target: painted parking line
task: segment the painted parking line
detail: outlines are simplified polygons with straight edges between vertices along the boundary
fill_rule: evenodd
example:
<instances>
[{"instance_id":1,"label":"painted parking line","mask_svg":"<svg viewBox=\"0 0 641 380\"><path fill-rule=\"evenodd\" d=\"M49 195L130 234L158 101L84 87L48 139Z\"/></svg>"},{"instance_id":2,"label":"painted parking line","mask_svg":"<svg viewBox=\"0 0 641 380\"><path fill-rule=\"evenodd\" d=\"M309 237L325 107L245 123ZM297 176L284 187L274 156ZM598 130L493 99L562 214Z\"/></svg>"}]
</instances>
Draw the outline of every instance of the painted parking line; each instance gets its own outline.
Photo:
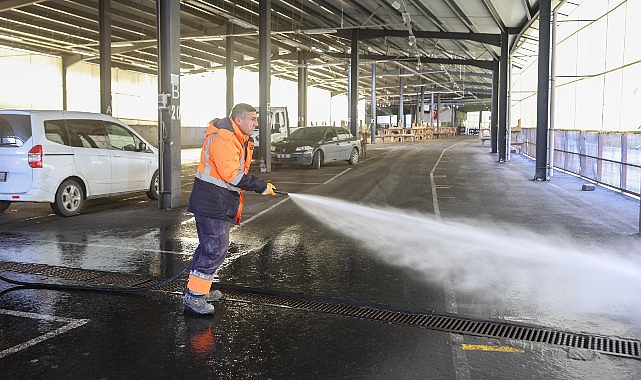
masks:
<instances>
[{"instance_id":1,"label":"painted parking line","mask_svg":"<svg viewBox=\"0 0 641 380\"><path fill-rule=\"evenodd\" d=\"M436 170L439 163L444 162L443 157L446 152L450 149L454 147L467 141L468 140L464 140L455 143L447 147L442 150L440 155L432 169L429 174L430 182L432 193L434 213L436 218L439 219L441 218L436 189L438 188L435 182L436 175L434 174Z\"/></svg>"},{"instance_id":2,"label":"painted parking line","mask_svg":"<svg viewBox=\"0 0 641 380\"><path fill-rule=\"evenodd\" d=\"M463 338L458 334L450 333L450 338L452 342L452 356L455 372L454 376L456 380L471 380L471 375L465 350L459 346ZM445 175L435 174L438 166L441 162L444 162L443 157L448 150L464 142L462 141L453 144L443 149L438 159L429 173L429 177L435 218L440 221L441 217L438 200L437 189L451 188L451 186L445 185L437 185L435 179L438 178L446 178ZM445 288L445 303L447 312L457 314L458 310L454 288L450 285Z\"/></svg>"},{"instance_id":3,"label":"painted parking line","mask_svg":"<svg viewBox=\"0 0 641 380\"><path fill-rule=\"evenodd\" d=\"M89 319L79 319L59 317L48 315L44 315L33 313L24 312L2 309L0 309L0 314L3 314L16 317L36 319L57 322L67 323L66 325L41 335L27 341L4 350L0 351L0 358L4 357L35 345L48 339L55 337L75 328L79 327L90 321Z\"/></svg>"},{"instance_id":4,"label":"painted parking line","mask_svg":"<svg viewBox=\"0 0 641 380\"><path fill-rule=\"evenodd\" d=\"M526 351L508 346L498 346L480 345L466 344L462 344L461 347L464 351L486 351L493 352L516 353L523 353Z\"/></svg>"},{"instance_id":5,"label":"painted parking line","mask_svg":"<svg viewBox=\"0 0 641 380\"><path fill-rule=\"evenodd\" d=\"M340 176L341 176L351 170L351 168L348 168L337 174L323 183L323 184L327 184L331 182Z\"/></svg>"}]
</instances>

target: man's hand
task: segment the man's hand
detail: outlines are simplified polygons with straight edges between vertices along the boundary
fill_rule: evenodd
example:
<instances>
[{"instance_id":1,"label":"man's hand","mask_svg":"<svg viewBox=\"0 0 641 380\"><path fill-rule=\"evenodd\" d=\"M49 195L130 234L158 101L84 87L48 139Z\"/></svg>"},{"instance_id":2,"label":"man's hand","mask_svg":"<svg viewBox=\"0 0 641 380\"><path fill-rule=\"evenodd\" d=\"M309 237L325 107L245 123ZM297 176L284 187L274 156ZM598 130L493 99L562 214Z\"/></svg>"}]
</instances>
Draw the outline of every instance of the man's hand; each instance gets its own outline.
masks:
<instances>
[{"instance_id":1,"label":"man's hand","mask_svg":"<svg viewBox=\"0 0 641 380\"><path fill-rule=\"evenodd\" d=\"M275 186L273 184L269 183L267 183L267 187L266 188L261 194L262 195L275 195L274 188L275 190Z\"/></svg>"}]
</instances>

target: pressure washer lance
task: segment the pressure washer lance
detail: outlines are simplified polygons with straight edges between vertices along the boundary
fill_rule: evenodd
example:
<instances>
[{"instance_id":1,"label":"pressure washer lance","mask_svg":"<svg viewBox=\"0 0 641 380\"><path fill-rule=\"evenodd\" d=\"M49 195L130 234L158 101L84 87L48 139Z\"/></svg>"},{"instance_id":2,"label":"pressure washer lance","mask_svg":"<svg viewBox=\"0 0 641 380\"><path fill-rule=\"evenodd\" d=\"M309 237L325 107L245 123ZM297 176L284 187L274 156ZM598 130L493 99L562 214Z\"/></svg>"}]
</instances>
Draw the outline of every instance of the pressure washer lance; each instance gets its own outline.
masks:
<instances>
[{"instance_id":1,"label":"pressure washer lance","mask_svg":"<svg viewBox=\"0 0 641 380\"><path fill-rule=\"evenodd\" d=\"M289 195L287 191L280 190L274 189L274 193L282 195Z\"/></svg>"}]
</instances>

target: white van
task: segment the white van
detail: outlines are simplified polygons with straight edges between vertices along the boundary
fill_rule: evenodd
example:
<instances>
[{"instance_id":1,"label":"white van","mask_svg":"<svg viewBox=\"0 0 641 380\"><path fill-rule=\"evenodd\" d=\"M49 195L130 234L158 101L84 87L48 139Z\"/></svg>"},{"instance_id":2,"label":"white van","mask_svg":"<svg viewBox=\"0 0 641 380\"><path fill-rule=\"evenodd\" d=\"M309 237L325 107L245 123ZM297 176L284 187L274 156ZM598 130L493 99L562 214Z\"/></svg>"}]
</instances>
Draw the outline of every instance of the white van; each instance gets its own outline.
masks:
<instances>
[{"instance_id":1,"label":"white van","mask_svg":"<svg viewBox=\"0 0 641 380\"><path fill-rule=\"evenodd\" d=\"M6 211L11 202L49 202L53 211L60 216L71 216L78 213L85 199L145 191L150 199L158 199L158 151L130 127L119 120L108 115L84 112L51 110L0 110L0 212Z\"/></svg>"}]
</instances>

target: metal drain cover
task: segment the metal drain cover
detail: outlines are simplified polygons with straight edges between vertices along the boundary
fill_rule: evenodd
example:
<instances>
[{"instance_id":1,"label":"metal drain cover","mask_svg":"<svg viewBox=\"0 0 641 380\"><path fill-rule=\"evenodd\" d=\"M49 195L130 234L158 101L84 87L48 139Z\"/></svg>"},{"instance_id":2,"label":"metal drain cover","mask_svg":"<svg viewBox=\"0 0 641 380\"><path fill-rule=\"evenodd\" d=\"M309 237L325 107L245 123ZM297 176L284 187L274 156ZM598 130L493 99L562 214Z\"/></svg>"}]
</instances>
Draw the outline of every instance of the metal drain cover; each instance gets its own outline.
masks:
<instances>
[{"instance_id":1,"label":"metal drain cover","mask_svg":"<svg viewBox=\"0 0 641 380\"><path fill-rule=\"evenodd\" d=\"M541 327L503 321L496 321L439 313L431 311L406 309L385 305L283 292L277 292L218 283L216 287L223 292L223 300L324 313L406 326L418 327L460 334L542 343L569 348L585 349L606 354L637 359L641 359L641 345L639 340L568 332ZM53 277L69 280L81 280L86 287L92 284L108 284L122 287L148 285L163 280L143 276L109 272L86 270L39 264L20 263L0 261L0 271L9 271ZM158 286L157 290L172 292L182 292L186 283L185 279Z\"/></svg>"}]
</instances>

